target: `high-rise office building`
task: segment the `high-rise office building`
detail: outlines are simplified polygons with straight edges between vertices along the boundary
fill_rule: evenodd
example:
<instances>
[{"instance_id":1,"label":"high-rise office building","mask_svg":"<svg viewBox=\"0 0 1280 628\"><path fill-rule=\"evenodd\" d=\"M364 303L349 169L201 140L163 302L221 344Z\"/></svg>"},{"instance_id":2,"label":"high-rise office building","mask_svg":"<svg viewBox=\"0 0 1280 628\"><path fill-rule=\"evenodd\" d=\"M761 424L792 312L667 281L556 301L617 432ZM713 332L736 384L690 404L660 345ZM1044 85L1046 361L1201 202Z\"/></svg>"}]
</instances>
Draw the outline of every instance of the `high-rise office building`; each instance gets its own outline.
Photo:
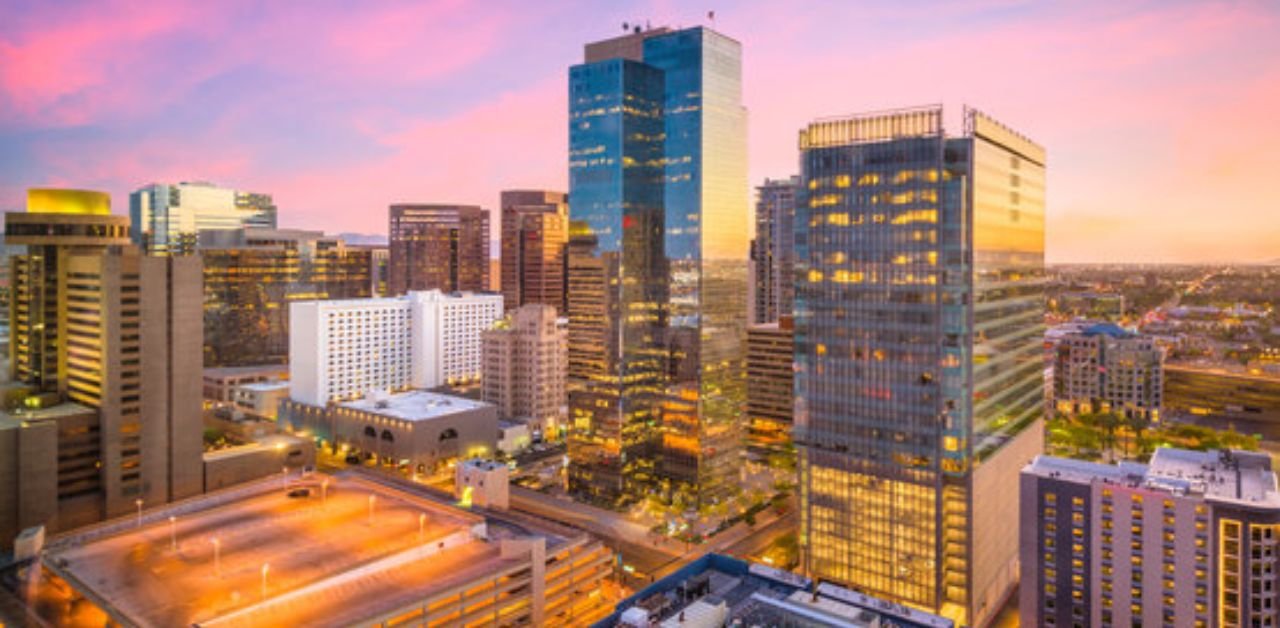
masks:
<instances>
[{"instance_id":1,"label":"high-rise office building","mask_svg":"<svg viewBox=\"0 0 1280 628\"><path fill-rule=\"evenodd\" d=\"M290 304L291 318L289 364L292 400L319 407L334 401L356 399L373 392L397 391L409 388L425 389L477 381L481 374L481 334L503 316L502 296L496 294L415 292L397 297L295 302Z\"/></svg>"},{"instance_id":2,"label":"high-rise office building","mask_svg":"<svg viewBox=\"0 0 1280 628\"><path fill-rule=\"evenodd\" d=\"M1021 487L1019 611L1024 626L1273 626L1280 623L1277 577L1280 572L1280 494L1268 454L1236 451L1204 452L1159 448L1148 465L1129 462L1112 465L1041 456L1022 471Z\"/></svg>"},{"instance_id":3,"label":"high-rise office building","mask_svg":"<svg viewBox=\"0 0 1280 628\"><path fill-rule=\"evenodd\" d=\"M570 194L569 310L571 345L594 339L602 343L571 356L570 412L575 431L570 446L570 487L575 493L620 501L653 492L694 505L714 502L735 491L744 401L743 369L746 313L748 208L746 196L745 111L741 103L741 44L707 28L679 30L653 29L586 46L584 63L569 69ZM596 295L574 295L574 290L596 288Z\"/></svg>"},{"instance_id":4,"label":"high-rise office building","mask_svg":"<svg viewBox=\"0 0 1280 628\"><path fill-rule=\"evenodd\" d=\"M6 215L7 239L27 245L27 254L16 257L22 289L14 291L11 305L21 329L42 333L14 338L21 358L39 355L40 368L19 368L14 384L5 391L6 404L0 422L13 466L0 479L0 501L13 516L0 517L0 531L6 539L19 527L41 524L54 531L132 513L140 504L154 505L195 495L203 490L200 384L200 259L193 257L150 257L126 242L127 219L109 216L109 198L104 194L72 190L32 190L28 213ZM32 337L44 344L33 349Z\"/></svg>"},{"instance_id":5,"label":"high-rise office building","mask_svg":"<svg viewBox=\"0 0 1280 628\"><path fill-rule=\"evenodd\" d=\"M784 180L767 179L757 189L755 238L752 242L751 255L753 278L752 322L756 324L776 322L783 316L791 316L794 298L794 222L799 178L794 176Z\"/></svg>"},{"instance_id":6,"label":"high-rise office building","mask_svg":"<svg viewBox=\"0 0 1280 628\"><path fill-rule=\"evenodd\" d=\"M200 233L207 230L221 230L245 228L260 228L273 229L277 227L277 209L270 195L223 188L207 182L184 182L175 184L152 184L134 191L130 196L130 238L149 255L177 255L194 253L198 245Z\"/></svg>"},{"instance_id":7,"label":"high-rise office building","mask_svg":"<svg viewBox=\"0 0 1280 628\"><path fill-rule=\"evenodd\" d=\"M1016 499L1018 470L1043 449L1044 149L981 113L965 109L963 134L947 135L940 106L816 121L800 133L802 198L797 207L796 366L795 438L799 449L803 564L809 574L981 626L993 615L1017 580Z\"/></svg>"},{"instance_id":8,"label":"high-rise office building","mask_svg":"<svg viewBox=\"0 0 1280 628\"><path fill-rule=\"evenodd\" d=\"M1086 326L1078 332L1066 334L1058 338L1053 348L1053 384L1051 388L1051 407L1054 413L1068 416L1083 413L1111 411L1127 417L1159 421L1163 383L1164 349L1156 344L1154 338L1128 331L1112 323L1099 323Z\"/></svg>"},{"instance_id":9,"label":"high-rise office building","mask_svg":"<svg viewBox=\"0 0 1280 628\"><path fill-rule=\"evenodd\" d=\"M768 461L772 457L781 456L790 461L795 460L791 435L794 407L794 334L792 317L788 315L776 322L749 326L747 332L747 444L749 453L756 459Z\"/></svg>"},{"instance_id":10,"label":"high-rise office building","mask_svg":"<svg viewBox=\"0 0 1280 628\"><path fill-rule=\"evenodd\" d=\"M565 416L568 338L567 320L557 317L555 308L550 305L530 304L514 310L482 335L482 399L498 406L500 419L522 419L548 437L558 437Z\"/></svg>"},{"instance_id":11,"label":"high-rise office building","mask_svg":"<svg viewBox=\"0 0 1280 628\"><path fill-rule=\"evenodd\" d=\"M59 335L57 297L60 258L68 252L102 252L109 246L128 245L129 218L110 214L110 195L101 192L63 189L30 189L28 193L28 211L5 213L5 244L25 248L26 253L10 257L10 331L9 364L10 378L44 391L57 390L57 356Z\"/></svg>"},{"instance_id":12,"label":"high-rise office building","mask_svg":"<svg viewBox=\"0 0 1280 628\"><path fill-rule=\"evenodd\" d=\"M565 257L568 238L568 220L567 195L561 192L534 190L510 190L501 192L501 287L507 309L512 310L527 304L544 304L553 306L559 312L564 312L565 270Z\"/></svg>"},{"instance_id":13,"label":"high-rise office building","mask_svg":"<svg viewBox=\"0 0 1280 628\"><path fill-rule=\"evenodd\" d=\"M432 204L396 204L389 207L389 296L395 296L411 291L429 290L454 291L489 291L490 254L489 249L489 211L475 206Z\"/></svg>"},{"instance_id":14,"label":"high-rise office building","mask_svg":"<svg viewBox=\"0 0 1280 628\"><path fill-rule=\"evenodd\" d=\"M290 229L255 229L205 231L199 240L199 253L204 265L204 364L209 367L245 366L287 363L289 342L289 303L320 299L352 299L373 297L371 276L373 249L347 246L340 238L327 236L320 232Z\"/></svg>"}]
</instances>

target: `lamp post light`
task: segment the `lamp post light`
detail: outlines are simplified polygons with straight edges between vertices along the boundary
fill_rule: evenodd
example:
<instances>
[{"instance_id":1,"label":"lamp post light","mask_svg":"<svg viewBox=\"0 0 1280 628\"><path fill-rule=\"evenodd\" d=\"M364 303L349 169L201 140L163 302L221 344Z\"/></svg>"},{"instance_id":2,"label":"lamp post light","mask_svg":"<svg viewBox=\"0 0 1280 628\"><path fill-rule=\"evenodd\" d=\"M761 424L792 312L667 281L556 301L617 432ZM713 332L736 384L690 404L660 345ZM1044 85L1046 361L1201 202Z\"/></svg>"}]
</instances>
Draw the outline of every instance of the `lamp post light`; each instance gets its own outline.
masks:
<instances>
[{"instance_id":1,"label":"lamp post light","mask_svg":"<svg viewBox=\"0 0 1280 628\"><path fill-rule=\"evenodd\" d=\"M282 488L287 490L288 484L288 470L287 466L282 468Z\"/></svg>"},{"instance_id":2,"label":"lamp post light","mask_svg":"<svg viewBox=\"0 0 1280 628\"><path fill-rule=\"evenodd\" d=\"M375 507L376 499L376 495L370 493L368 500L368 509L369 525L373 526Z\"/></svg>"},{"instance_id":3,"label":"lamp post light","mask_svg":"<svg viewBox=\"0 0 1280 628\"><path fill-rule=\"evenodd\" d=\"M322 481L322 505L327 502L327 489L329 482L328 478Z\"/></svg>"},{"instance_id":4,"label":"lamp post light","mask_svg":"<svg viewBox=\"0 0 1280 628\"><path fill-rule=\"evenodd\" d=\"M176 516L170 516L169 519L170 526L171 546L171 550L176 551Z\"/></svg>"},{"instance_id":5,"label":"lamp post light","mask_svg":"<svg viewBox=\"0 0 1280 628\"><path fill-rule=\"evenodd\" d=\"M264 563L261 569L261 596L265 599L267 595L267 578L269 570L269 563Z\"/></svg>"},{"instance_id":6,"label":"lamp post light","mask_svg":"<svg viewBox=\"0 0 1280 628\"><path fill-rule=\"evenodd\" d=\"M140 499L135 499L135 504L137 511L137 522L136 527L140 528L142 523L142 512L143 500L139 498Z\"/></svg>"},{"instance_id":7,"label":"lamp post light","mask_svg":"<svg viewBox=\"0 0 1280 628\"><path fill-rule=\"evenodd\" d=\"M211 540L213 546L214 554L214 558L215 576L220 577L220 540L216 537Z\"/></svg>"},{"instance_id":8,"label":"lamp post light","mask_svg":"<svg viewBox=\"0 0 1280 628\"><path fill-rule=\"evenodd\" d=\"M426 516L425 513L420 513L418 520L419 526L419 541L421 542L424 537L424 529Z\"/></svg>"}]
</instances>

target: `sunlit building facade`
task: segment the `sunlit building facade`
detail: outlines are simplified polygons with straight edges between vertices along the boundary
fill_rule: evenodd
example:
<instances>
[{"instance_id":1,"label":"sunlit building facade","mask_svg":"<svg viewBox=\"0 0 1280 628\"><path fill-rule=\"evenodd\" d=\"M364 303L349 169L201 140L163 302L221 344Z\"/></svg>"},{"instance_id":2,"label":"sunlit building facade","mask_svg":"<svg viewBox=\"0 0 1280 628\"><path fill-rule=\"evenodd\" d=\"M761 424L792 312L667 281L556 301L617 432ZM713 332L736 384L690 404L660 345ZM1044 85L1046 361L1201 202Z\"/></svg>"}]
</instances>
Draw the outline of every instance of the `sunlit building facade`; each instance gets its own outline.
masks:
<instances>
[{"instance_id":1,"label":"sunlit building facade","mask_svg":"<svg viewBox=\"0 0 1280 628\"><path fill-rule=\"evenodd\" d=\"M221 230L245 228L260 228L273 229L277 227L277 209L270 195L223 188L207 182L184 182L175 184L150 184L130 194L130 238L149 255L192 254L198 246L200 233L207 230Z\"/></svg>"},{"instance_id":2,"label":"sunlit building facade","mask_svg":"<svg viewBox=\"0 0 1280 628\"><path fill-rule=\"evenodd\" d=\"M749 454L755 459L772 463L789 464L794 461L794 449L791 436L794 407L794 339L793 318L788 315L773 323L748 326L746 367L747 377L747 445Z\"/></svg>"},{"instance_id":3,"label":"sunlit building facade","mask_svg":"<svg viewBox=\"0 0 1280 628\"><path fill-rule=\"evenodd\" d=\"M746 199L745 110L741 104L741 45L705 27L671 31L657 28L586 46L585 63L570 69L570 212L571 224L569 308L571 345L579 338L601 338L605 343L593 358L571 356L570 408L575 438L570 451L570 486L576 493L625 500L657 490L670 499L699 504L716 501L735 491L744 395L743 372L746 313L748 208ZM590 283L604 293L579 298L573 291Z\"/></svg>"},{"instance_id":4,"label":"sunlit building facade","mask_svg":"<svg viewBox=\"0 0 1280 628\"><path fill-rule=\"evenodd\" d=\"M482 333L482 399L497 406L500 418L523 421L549 439L559 437L564 420L566 404L566 382L568 330L567 320L557 316L555 307L543 304L529 304L508 312L507 316Z\"/></svg>"},{"instance_id":5,"label":"sunlit building facade","mask_svg":"<svg viewBox=\"0 0 1280 628\"><path fill-rule=\"evenodd\" d=\"M902 603L933 610L966 624L983 625L997 610L1017 580L1017 470L1042 450L1043 379L1044 149L975 110L965 110L963 134L946 135L940 106L817 121L800 133L802 198L797 210L795 439L799 448L803 563L808 573Z\"/></svg>"},{"instance_id":6,"label":"sunlit building facade","mask_svg":"<svg viewBox=\"0 0 1280 628\"><path fill-rule=\"evenodd\" d=\"M564 312L565 274L565 257L568 238L568 201L566 193L541 190L509 190L501 192L501 245L500 284L506 308L510 311L527 304L543 304L552 306L559 312Z\"/></svg>"},{"instance_id":7,"label":"sunlit building facade","mask_svg":"<svg viewBox=\"0 0 1280 628\"><path fill-rule=\"evenodd\" d=\"M437 204L396 204L389 207L389 225L388 297L416 290L469 291L490 290L489 228L490 212L477 206Z\"/></svg>"},{"instance_id":8,"label":"sunlit building facade","mask_svg":"<svg viewBox=\"0 0 1280 628\"><path fill-rule=\"evenodd\" d=\"M756 188L755 238L751 244L752 278L752 324L776 323L782 316L791 316L794 298L794 221L799 178L794 176L787 179L767 179Z\"/></svg>"},{"instance_id":9,"label":"sunlit building facade","mask_svg":"<svg viewBox=\"0 0 1280 628\"><path fill-rule=\"evenodd\" d=\"M1159 420L1162 403L1165 350L1152 337L1131 332L1111 323L1097 323L1058 338L1053 349L1053 377L1051 391L1051 410L1058 416L1071 416L1096 412L1113 412L1130 419L1143 419L1154 422Z\"/></svg>"},{"instance_id":10,"label":"sunlit building facade","mask_svg":"<svg viewBox=\"0 0 1280 628\"><path fill-rule=\"evenodd\" d=\"M372 297L375 248L347 246L340 238L326 236L321 232L290 229L240 229L204 232L199 241L199 253L204 265L204 364L208 367L246 366L287 363L289 340L289 303L321 299L352 299Z\"/></svg>"}]
</instances>

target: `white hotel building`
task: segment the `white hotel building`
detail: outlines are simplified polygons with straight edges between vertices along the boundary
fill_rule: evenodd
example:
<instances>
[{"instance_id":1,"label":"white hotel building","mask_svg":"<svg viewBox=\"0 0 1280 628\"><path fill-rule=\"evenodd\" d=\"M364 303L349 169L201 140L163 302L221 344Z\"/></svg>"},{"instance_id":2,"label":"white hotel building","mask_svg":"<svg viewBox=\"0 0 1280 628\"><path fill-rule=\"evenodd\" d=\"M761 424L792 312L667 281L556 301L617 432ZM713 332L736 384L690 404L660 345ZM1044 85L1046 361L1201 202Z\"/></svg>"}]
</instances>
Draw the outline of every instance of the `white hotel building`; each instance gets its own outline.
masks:
<instances>
[{"instance_id":1,"label":"white hotel building","mask_svg":"<svg viewBox=\"0 0 1280 628\"><path fill-rule=\"evenodd\" d=\"M316 406L325 406L328 402L355 399L374 391L394 391L409 388L428 389L447 384L465 383L479 378L482 368L481 333L504 315L502 295L469 292L445 294L434 290L387 298L295 302L290 305L290 359L291 399Z\"/></svg>"}]
</instances>

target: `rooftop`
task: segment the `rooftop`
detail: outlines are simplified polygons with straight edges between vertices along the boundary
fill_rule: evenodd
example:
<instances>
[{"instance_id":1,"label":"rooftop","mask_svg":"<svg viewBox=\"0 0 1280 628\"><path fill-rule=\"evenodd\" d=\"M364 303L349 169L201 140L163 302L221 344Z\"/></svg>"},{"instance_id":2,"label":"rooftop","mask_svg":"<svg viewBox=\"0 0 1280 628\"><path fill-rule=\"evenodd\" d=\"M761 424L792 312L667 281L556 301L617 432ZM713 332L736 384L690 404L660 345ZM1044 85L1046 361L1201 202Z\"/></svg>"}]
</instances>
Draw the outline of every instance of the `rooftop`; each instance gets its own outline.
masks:
<instances>
[{"instance_id":1,"label":"rooftop","mask_svg":"<svg viewBox=\"0 0 1280 628\"><path fill-rule=\"evenodd\" d=\"M131 516L50 541L44 557L45 566L123 625L148 626L353 625L415 603L424 598L513 565L522 559L503 559L502 542L534 534L547 537L549 547L564 543L564 538L520 524L472 513L384 483L350 475L294 477L290 488L309 488L307 495L290 497L274 478L146 512L140 527ZM446 550L436 546L447 538L451 544Z\"/></svg>"},{"instance_id":2,"label":"rooftop","mask_svg":"<svg viewBox=\"0 0 1280 628\"><path fill-rule=\"evenodd\" d=\"M212 367L203 369L203 378L208 379L220 379L258 375L269 377L277 377L288 376L288 365L252 365L250 366L228 367Z\"/></svg>"},{"instance_id":3,"label":"rooftop","mask_svg":"<svg viewBox=\"0 0 1280 628\"><path fill-rule=\"evenodd\" d=\"M1083 483L1097 482L1121 484L1182 495L1191 494L1218 501L1280 507L1280 490L1268 456L1261 453L1227 450L1205 452L1171 448L1158 448L1148 464L1126 462L1110 465L1040 455L1022 472L1049 478L1063 479Z\"/></svg>"},{"instance_id":4,"label":"rooftop","mask_svg":"<svg viewBox=\"0 0 1280 628\"><path fill-rule=\"evenodd\" d=\"M287 391L291 385L288 381L269 381L265 382L258 382L239 385L239 389L260 392L264 392Z\"/></svg>"},{"instance_id":5,"label":"rooftop","mask_svg":"<svg viewBox=\"0 0 1280 628\"><path fill-rule=\"evenodd\" d=\"M842 628L885 626L900 626L906 628L951 628L955 624L951 620L825 583L814 588L810 579L786 571L717 554L707 554L620 603L612 616L596 624L596 628L642 625L680 626L679 618L683 612L685 621L693 625L735 625L758 626L791 625ZM712 624L698 624L705 618Z\"/></svg>"},{"instance_id":6,"label":"rooftop","mask_svg":"<svg viewBox=\"0 0 1280 628\"><path fill-rule=\"evenodd\" d=\"M86 413L94 413L98 411L91 407L72 402L63 402L49 406L37 408L21 408L14 411L0 411L0 427L19 427L25 423L30 423L82 415Z\"/></svg>"},{"instance_id":7,"label":"rooftop","mask_svg":"<svg viewBox=\"0 0 1280 628\"><path fill-rule=\"evenodd\" d=\"M356 410L407 421L425 421L490 406L483 402L421 390L414 390L405 392L390 394L379 394L353 401L338 403L339 407Z\"/></svg>"}]
</instances>

